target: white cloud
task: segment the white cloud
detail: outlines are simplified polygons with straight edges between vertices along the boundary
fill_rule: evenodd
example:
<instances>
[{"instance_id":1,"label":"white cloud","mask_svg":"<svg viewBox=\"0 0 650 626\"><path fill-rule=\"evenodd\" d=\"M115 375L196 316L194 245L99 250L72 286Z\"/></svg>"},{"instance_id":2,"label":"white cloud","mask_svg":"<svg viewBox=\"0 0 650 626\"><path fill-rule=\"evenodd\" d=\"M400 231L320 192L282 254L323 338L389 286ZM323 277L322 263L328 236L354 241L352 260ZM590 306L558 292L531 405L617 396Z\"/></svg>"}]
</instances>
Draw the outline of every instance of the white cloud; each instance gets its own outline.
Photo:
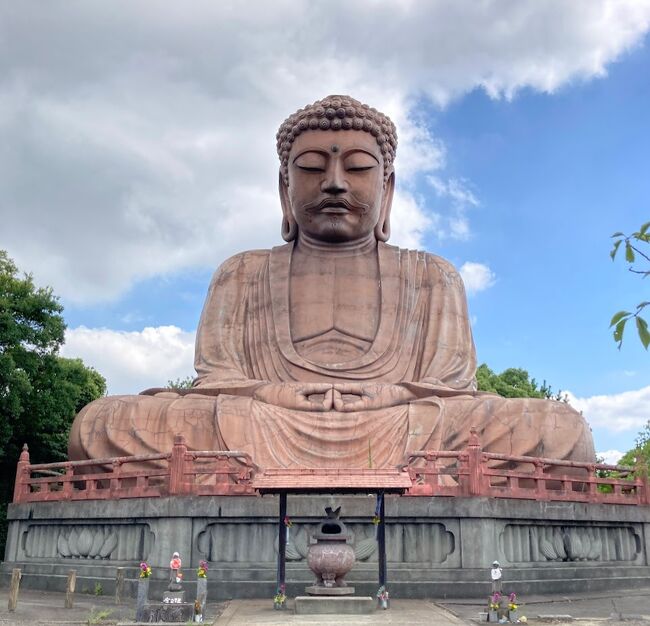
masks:
<instances>
[{"instance_id":1,"label":"white cloud","mask_svg":"<svg viewBox=\"0 0 650 626\"><path fill-rule=\"evenodd\" d=\"M466 262L461 266L459 271L465 285L466 290L468 294L473 294L487 289L495 283L496 277L492 270L488 266L484 264L472 262Z\"/></svg>"},{"instance_id":2,"label":"white cloud","mask_svg":"<svg viewBox=\"0 0 650 626\"><path fill-rule=\"evenodd\" d=\"M430 215L412 190L417 176L438 173L444 182L445 147L431 133L419 114L424 100L441 106L479 86L495 97L511 98L524 87L550 92L573 80L603 76L606 66L639 41L650 25L650 0L524 0L512 2L358 0L311 3L289 0L236 3L199 0L189 8L183 3L147 3L128 0L108 3L4 3L0 17L0 244L23 267L70 301L93 302L115 298L140 279L193 266L211 267L236 250L279 244L279 214L274 133L286 114L329 93L351 93L393 116L401 138L397 162L400 191L395 210L394 244L419 246L427 229L437 227L460 239L472 233L466 214L452 208L447 216Z\"/></svg>"},{"instance_id":3,"label":"white cloud","mask_svg":"<svg viewBox=\"0 0 650 626\"><path fill-rule=\"evenodd\" d=\"M480 204L476 196L471 190L467 181L454 178L443 180L439 175L429 175L426 180L434 189L439 197L450 201L449 211L442 225L435 233L440 237L449 237L460 240L467 240L470 236L470 230L467 210Z\"/></svg>"},{"instance_id":4,"label":"white cloud","mask_svg":"<svg viewBox=\"0 0 650 626\"><path fill-rule=\"evenodd\" d=\"M632 431L637 432L650 420L650 385L640 389L609 395L598 395L585 398L577 398L571 391L566 392L569 402L574 408L583 413L592 427L599 427L613 432Z\"/></svg>"},{"instance_id":5,"label":"white cloud","mask_svg":"<svg viewBox=\"0 0 650 626\"><path fill-rule=\"evenodd\" d=\"M597 458L602 458L604 463L611 465L616 465L622 457L624 453L618 450L605 450L607 451L597 452L596 454Z\"/></svg>"},{"instance_id":6,"label":"white cloud","mask_svg":"<svg viewBox=\"0 0 650 626\"><path fill-rule=\"evenodd\" d=\"M137 332L116 331L108 329L93 329L82 327L67 330L64 344L61 355L71 358L81 358L86 365L94 367L107 379L108 394L136 394L147 388L165 386L168 380L174 380L194 374L193 366L195 333L184 331L175 326L147 327Z\"/></svg>"}]
</instances>

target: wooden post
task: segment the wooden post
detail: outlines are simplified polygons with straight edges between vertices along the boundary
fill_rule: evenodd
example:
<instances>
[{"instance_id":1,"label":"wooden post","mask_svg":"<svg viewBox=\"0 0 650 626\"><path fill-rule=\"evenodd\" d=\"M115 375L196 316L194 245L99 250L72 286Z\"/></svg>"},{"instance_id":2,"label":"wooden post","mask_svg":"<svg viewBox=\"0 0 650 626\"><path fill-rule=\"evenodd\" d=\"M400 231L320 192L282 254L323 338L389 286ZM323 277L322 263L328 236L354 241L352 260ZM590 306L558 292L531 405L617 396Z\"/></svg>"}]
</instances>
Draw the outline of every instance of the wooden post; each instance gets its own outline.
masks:
<instances>
[{"instance_id":1,"label":"wooden post","mask_svg":"<svg viewBox=\"0 0 650 626\"><path fill-rule=\"evenodd\" d=\"M635 466L635 481L637 484L638 503L645 505L650 504L650 486L648 478L648 468L645 462L641 458L637 458Z\"/></svg>"},{"instance_id":2,"label":"wooden post","mask_svg":"<svg viewBox=\"0 0 650 626\"><path fill-rule=\"evenodd\" d=\"M169 491L170 495L180 495L184 493L184 488L185 470L184 466L187 449L184 436L180 435L175 435L169 465L169 472L170 476L169 483Z\"/></svg>"},{"instance_id":3,"label":"wooden post","mask_svg":"<svg viewBox=\"0 0 650 626\"><path fill-rule=\"evenodd\" d=\"M12 571L12 575L9 595L8 604L8 610L11 612L15 611L17 604L18 598L19 588L21 577L21 570L15 567Z\"/></svg>"},{"instance_id":4,"label":"wooden post","mask_svg":"<svg viewBox=\"0 0 650 626\"><path fill-rule=\"evenodd\" d=\"M287 493L282 491L279 495L278 537L278 549L277 572L277 590L282 589L285 584L286 546L287 532L285 524L285 520L287 513Z\"/></svg>"},{"instance_id":5,"label":"wooden post","mask_svg":"<svg viewBox=\"0 0 650 626\"><path fill-rule=\"evenodd\" d=\"M544 467L542 462L538 459L534 462L535 472L535 481L536 495L538 500L544 501L548 500L547 485L546 479L547 477L544 473Z\"/></svg>"},{"instance_id":6,"label":"wooden post","mask_svg":"<svg viewBox=\"0 0 650 626\"><path fill-rule=\"evenodd\" d=\"M477 496L481 495L482 489L482 473L481 468L482 454L482 450L479 438L475 427L471 427L467 448L468 458L468 479L469 495L473 496Z\"/></svg>"},{"instance_id":7,"label":"wooden post","mask_svg":"<svg viewBox=\"0 0 650 626\"><path fill-rule=\"evenodd\" d=\"M377 491L377 508L379 516L379 523L377 527L378 557L378 568L379 586L387 588L386 546L385 543L385 508L384 491Z\"/></svg>"},{"instance_id":8,"label":"wooden post","mask_svg":"<svg viewBox=\"0 0 650 626\"><path fill-rule=\"evenodd\" d=\"M118 567L116 571L115 597L115 603L120 604L122 600L124 589L125 572L123 567Z\"/></svg>"},{"instance_id":9,"label":"wooden post","mask_svg":"<svg viewBox=\"0 0 650 626\"><path fill-rule=\"evenodd\" d=\"M24 502L28 487L27 483L29 475L28 472L30 461L29 452L26 442L23 446L17 465L13 503Z\"/></svg>"},{"instance_id":10,"label":"wooden post","mask_svg":"<svg viewBox=\"0 0 650 626\"><path fill-rule=\"evenodd\" d=\"M63 484L62 491L64 500L71 500L73 493L73 484L72 480L73 476L73 469L71 464L67 464L65 467L65 477L63 480Z\"/></svg>"},{"instance_id":11,"label":"wooden post","mask_svg":"<svg viewBox=\"0 0 650 626\"><path fill-rule=\"evenodd\" d=\"M73 608L74 600L74 595L76 583L76 570L69 570L68 574L66 590L65 602L64 607L68 609Z\"/></svg>"},{"instance_id":12,"label":"wooden post","mask_svg":"<svg viewBox=\"0 0 650 626\"><path fill-rule=\"evenodd\" d=\"M117 459L113 459L112 465L112 469L110 481L110 492L111 498L115 498L119 497L118 493L120 486L120 481L119 477L121 472L121 461Z\"/></svg>"}]
</instances>

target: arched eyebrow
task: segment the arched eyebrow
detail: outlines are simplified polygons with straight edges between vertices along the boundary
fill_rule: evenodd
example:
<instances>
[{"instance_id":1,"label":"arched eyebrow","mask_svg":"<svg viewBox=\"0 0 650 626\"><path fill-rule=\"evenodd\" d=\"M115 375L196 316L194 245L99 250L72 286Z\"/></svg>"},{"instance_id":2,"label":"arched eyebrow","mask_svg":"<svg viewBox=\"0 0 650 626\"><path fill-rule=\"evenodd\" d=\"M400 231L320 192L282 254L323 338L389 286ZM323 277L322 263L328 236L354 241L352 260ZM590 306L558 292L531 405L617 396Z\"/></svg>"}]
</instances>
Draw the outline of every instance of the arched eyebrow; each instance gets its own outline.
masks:
<instances>
[{"instance_id":1,"label":"arched eyebrow","mask_svg":"<svg viewBox=\"0 0 650 626\"><path fill-rule=\"evenodd\" d=\"M378 165L382 165L380 161L375 154L363 148L354 147L342 153L341 158L344 159L352 154L360 152L364 153L372 157L376 161Z\"/></svg>"},{"instance_id":2,"label":"arched eyebrow","mask_svg":"<svg viewBox=\"0 0 650 626\"><path fill-rule=\"evenodd\" d=\"M314 153L318 154L327 158L330 157L328 151L322 149L312 148L307 148L299 153L293 158L292 163L294 163L297 159L305 154L310 153Z\"/></svg>"}]
</instances>

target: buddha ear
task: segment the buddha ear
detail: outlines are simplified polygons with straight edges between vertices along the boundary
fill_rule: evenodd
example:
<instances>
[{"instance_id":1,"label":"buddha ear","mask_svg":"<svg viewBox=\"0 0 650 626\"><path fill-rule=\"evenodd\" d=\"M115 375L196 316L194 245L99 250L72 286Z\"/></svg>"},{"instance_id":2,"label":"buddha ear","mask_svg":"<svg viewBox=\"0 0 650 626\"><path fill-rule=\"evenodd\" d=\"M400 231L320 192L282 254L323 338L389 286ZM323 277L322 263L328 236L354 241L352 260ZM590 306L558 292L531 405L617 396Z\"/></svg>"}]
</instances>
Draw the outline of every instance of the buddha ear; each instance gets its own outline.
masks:
<instances>
[{"instance_id":1,"label":"buddha ear","mask_svg":"<svg viewBox=\"0 0 650 626\"><path fill-rule=\"evenodd\" d=\"M279 177L279 192L283 216L281 231L281 236L285 241L290 242L296 238L298 230L298 227L293 216L288 191L288 186L283 175L282 170L280 170Z\"/></svg>"},{"instance_id":2,"label":"buddha ear","mask_svg":"<svg viewBox=\"0 0 650 626\"><path fill-rule=\"evenodd\" d=\"M388 176L384 185L380 215L377 225L375 227L375 236L378 241L387 242L390 236L390 216L394 191L395 181L394 171L391 164Z\"/></svg>"}]
</instances>

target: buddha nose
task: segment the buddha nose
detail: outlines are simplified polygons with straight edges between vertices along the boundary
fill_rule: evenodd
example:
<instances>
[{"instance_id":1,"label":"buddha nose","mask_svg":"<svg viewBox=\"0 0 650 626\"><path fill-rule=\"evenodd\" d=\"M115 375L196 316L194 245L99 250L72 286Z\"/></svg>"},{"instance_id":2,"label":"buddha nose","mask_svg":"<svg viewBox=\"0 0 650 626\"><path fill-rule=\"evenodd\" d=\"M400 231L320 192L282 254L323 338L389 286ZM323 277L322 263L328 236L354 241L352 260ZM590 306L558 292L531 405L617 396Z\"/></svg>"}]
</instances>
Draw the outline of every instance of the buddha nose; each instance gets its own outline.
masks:
<instances>
[{"instance_id":1,"label":"buddha nose","mask_svg":"<svg viewBox=\"0 0 650 626\"><path fill-rule=\"evenodd\" d=\"M347 183L345 179L342 164L336 160L333 161L326 170L326 175L321 184L321 191L325 193L337 195L345 192L348 190Z\"/></svg>"}]
</instances>

